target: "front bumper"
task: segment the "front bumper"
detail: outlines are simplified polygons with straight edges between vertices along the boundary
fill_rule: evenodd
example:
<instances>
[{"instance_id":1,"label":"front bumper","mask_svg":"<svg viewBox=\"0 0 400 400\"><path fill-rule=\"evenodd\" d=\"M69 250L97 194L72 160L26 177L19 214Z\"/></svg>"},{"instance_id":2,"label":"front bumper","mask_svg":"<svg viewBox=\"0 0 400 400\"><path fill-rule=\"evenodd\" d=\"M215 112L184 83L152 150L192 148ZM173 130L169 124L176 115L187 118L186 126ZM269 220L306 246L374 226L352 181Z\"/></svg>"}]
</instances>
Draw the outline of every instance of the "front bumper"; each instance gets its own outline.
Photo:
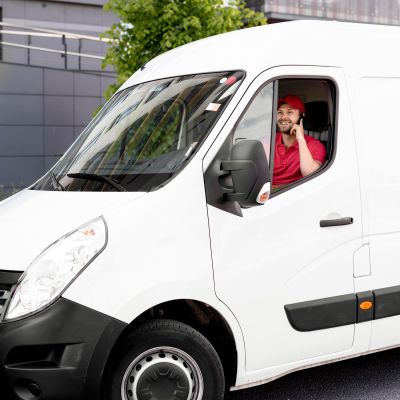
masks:
<instances>
[{"instance_id":1,"label":"front bumper","mask_svg":"<svg viewBox=\"0 0 400 400\"><path fill-rule=\"evenodd\" d=\"M123 322L68 300L61 298L48 308L36 314L17 321L0 323L0 399L11 400L77 400L86 399L95 400L100 397L101 379L109 355L114 344L126 326Z\"/></svg>"}]
</instances>

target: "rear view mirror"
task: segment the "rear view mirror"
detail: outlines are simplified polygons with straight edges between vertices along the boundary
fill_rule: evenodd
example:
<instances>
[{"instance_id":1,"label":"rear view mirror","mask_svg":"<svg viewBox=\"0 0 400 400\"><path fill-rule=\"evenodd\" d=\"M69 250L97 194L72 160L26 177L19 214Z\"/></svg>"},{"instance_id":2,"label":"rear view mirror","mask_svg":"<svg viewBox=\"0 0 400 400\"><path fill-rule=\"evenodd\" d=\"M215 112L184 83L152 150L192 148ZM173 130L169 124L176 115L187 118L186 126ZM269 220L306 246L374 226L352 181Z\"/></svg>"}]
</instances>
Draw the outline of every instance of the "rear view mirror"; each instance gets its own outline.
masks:
<instances>
[{"instance_id":1,"label":"rear view mirror","mask_svg":"<svg viewBox=\"0 0 400 400\"><path fill-rule=\"evenodd\" d=\"M230 160L221 161L221 166L222 170L229 172L232 180L232 187L224 187L227 201L237 201L243 207L249 207L265 203L269 196L270 188L270 180L269 167L264 148L261 142L257 140L245 140L235 143L232 148Z\"/></svg>"}]
</instances>

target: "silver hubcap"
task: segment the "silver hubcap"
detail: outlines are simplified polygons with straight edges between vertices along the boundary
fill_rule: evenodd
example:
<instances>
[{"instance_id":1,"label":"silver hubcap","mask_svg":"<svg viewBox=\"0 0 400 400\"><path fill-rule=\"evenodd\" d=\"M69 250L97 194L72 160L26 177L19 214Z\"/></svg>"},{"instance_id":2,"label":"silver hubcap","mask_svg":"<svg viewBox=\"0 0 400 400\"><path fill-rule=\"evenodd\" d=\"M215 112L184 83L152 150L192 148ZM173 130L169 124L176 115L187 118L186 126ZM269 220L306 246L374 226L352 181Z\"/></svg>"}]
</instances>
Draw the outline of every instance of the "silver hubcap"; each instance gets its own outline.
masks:
<instances>
[{"instance_id":1,"label":"silver hubcap","mask_svg":"<svg viewBox=\"0 0 400 400\"><path fill-rule=\"evenodd\" d=\"M200 368L192 357L188 354L180 349L169 347L157 347L149 350L141 354L130 364L123 377L121 389L121 395L123 400L201 400L203 395L204 386L203 379Z\"/></svg>"}]
</instances>

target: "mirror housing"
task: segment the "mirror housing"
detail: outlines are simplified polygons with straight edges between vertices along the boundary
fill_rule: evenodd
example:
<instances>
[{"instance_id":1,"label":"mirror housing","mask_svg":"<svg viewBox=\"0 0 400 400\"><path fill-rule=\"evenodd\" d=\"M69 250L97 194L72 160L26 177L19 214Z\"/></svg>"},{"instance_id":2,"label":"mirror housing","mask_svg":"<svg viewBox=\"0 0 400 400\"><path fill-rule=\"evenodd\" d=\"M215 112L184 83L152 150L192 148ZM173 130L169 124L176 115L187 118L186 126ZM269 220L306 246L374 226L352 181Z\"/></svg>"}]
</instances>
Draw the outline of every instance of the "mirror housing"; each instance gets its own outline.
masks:
<instances>
[{"instance_id":1,"label":"mirror housing","mask_svg":"<svg viewBox=\"0 0 400 400\"><path fill-rule=\"evenodd\" d=\"M270 190L270 176L268 163L264 148L261 142L257 140L243 140L234 144L232 148L230 160L221 161L221 169L230 173L232 181L232 187L224 189L227 201L236 201L243 207L250 207L262 204L268 199Z\"/></svg>"}]
</instances>

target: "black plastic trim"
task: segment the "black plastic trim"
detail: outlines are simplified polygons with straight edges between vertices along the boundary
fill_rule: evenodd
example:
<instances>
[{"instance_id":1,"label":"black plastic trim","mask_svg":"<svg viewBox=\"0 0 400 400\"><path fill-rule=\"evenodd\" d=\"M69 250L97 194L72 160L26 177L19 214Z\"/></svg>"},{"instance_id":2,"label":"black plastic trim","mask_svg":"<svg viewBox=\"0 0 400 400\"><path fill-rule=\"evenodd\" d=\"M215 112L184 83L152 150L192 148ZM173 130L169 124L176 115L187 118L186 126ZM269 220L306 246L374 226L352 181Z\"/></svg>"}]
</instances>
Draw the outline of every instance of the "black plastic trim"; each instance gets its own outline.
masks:
<instances>
[{"instance_id":1,"label":"black plastic trim","mask_svg":"<svg viewBox=\"0 0 400 400\"><path fill-rule=\"evenodd\" d=\"M400 286L396 286L392 287L384 288L374 290L375 302L375 314L374 318L379 319L393 316L400 315Z\"/></svg>"},{"instance_id":2,"label":"black plastic trim","mask_svg":"<svg viewBox=\"0 0 400 400\"><path fill-rule=\"evenodd\" d=\"M338 296L320 299L285 305L285 310L289 321L292 327L298 331L305 332L341 326L353 324L356 322L357 308L356 294L347 294Z\"/></svg>"},{"instance_id":3,"label":"black plastic trim","mask_svg":"<svg viewBox=\"0 0 400 400\"><path fill-rule=\"evenodd\" d=\"M23 272L17 271L0 270L0 324L3 320L4 316L8 303L10 299L13 286L17 283L21 276L22 276Z\"/></svg>"},{"instance_id":4,"label":"black plastic trim","mask_svg":"<svg viewBox=\"0 0 400 400\"><path fill-rule=\"evenodd\" d=\"M0 355L0 399L27 399L54 400L81 400L85 399L96 400L100 398L102 376L111 350L127 324L111 317L63 298L62 297L48 308L28 318L0 325L0 336L1 340ZM34 397L29 391L28 386L32 382L40 391L40 397Z\"/></svg>"},{"instance_id":5,"label":"black plastic trim","mask_svg":"<svg viewBox=\"0 0 400 400\"><path fill-rule=\"evenodd\" d=\"M297 331L305 332L365 322L400 315L400 286L389 287L356 293L295 303L284 306L287 317L292 327ZM370 305L365 305L366 302L370 302ZM360 305L366 306L365 308Z\"/></svg>"},{"instance_id":6,"label":"black plastic trim","mask_svg":"<svg viewBox=\"0 0 400 400\"><path fill-rule=\"evenodd\" d=\"M19 279L23 272L17 271L0 270L0 288L2 284L3 285L11 286L17 283Z\"/></svg>"}]
</instances>

